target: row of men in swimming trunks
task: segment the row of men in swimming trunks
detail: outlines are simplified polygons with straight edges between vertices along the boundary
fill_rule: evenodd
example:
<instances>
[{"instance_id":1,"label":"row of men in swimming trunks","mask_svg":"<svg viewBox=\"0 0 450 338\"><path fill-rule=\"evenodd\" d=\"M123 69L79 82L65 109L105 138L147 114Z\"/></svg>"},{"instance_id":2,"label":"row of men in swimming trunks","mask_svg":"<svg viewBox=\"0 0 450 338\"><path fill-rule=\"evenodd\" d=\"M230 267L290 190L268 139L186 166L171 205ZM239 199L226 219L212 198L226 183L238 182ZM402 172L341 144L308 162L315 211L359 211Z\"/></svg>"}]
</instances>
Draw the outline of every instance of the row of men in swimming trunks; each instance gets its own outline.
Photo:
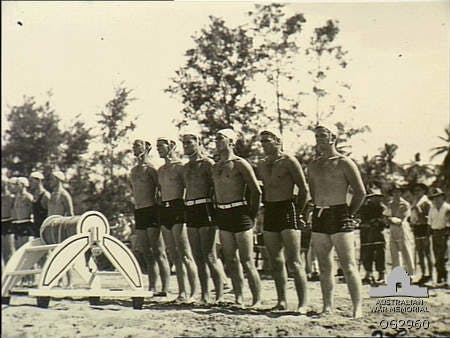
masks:
<instances>
[{"instance_id":1,"label":"row of men in swimming trunks","mask_svg":"<svg viewBox=\"0 0 450 338\"><path fill-rule=\"evenodd\" d=\"M50 176L49 182L52 193L46 190L44 186L44 176L41 172L35 171L30 174L29 179L25 177L2 177L2 199L1 203L2 221L1 225L2 243L2 258L5 263L16 249L22 245L31 237L39 237L40 227L45 218L51 215L73 215L73 206L71 197L69 193L63 186L65 179L64 174L60 171L54 171Z\"/></svg>"},{"instance_id":2,"label":"row of men in swimming trunks","mask_svg":"<svg viewBox=\"0 0 450 338\"><path fill-rule=\"evenodd\" d=\"M135 202L137 249L145 252L150 267L158 265L162 286L162 294L167 294L169 275L165 246L176 267L179 295L181 302L194 296L197 288L197 273L201 284L202 301L209 302L208 269L214 282L216 301L223 300L223 270L215 249L217 227L220 236L225 264L229 270L237 304L243 304L243 269L246 274L252 295L252 307L261 304L261 282L253 260L253 226L260 204L262 192L258 184L258 177L264 184L264 242L269 252L278 299L275 309L280 310L287 309L286 286L287 280L286 263L293 273L298 299L298 311L305 313L307 305L307 291L305 273L300 255L301 217L310 190L314 205L311 243L319 262L324 312L331 312L333 305L332 247L335 247L348 284L353 304L353 315L358 318L361 314L361 282L356 269L353 233L354 224L353 217L365 198L365 191L360 174L354 162L337 152L335 145L337 133L333 127L317 126L315 130L317 149L321 156L309 165L309 189L301 166L297 159L282 152L282 137L275 131L263 130L259 136L266 157L258 165L256 172L246 160L235 155L233 150L237 137L232 129L219 130L214 137L219 160L215 163L201 152L201 137L195 133L185 133L182 137L183 149L189 160L184 166L174 155L176 142L168 138L158 138L156 146L160 157L166 161L157 171L149 162L150 142L136 139L132 147L138 163L131 171L131 179ZM156 268L149 268L150 288L154 287L156 279ZM347 207L346 200L349 187L353 190L352 200ZM293 199L294 186L298 187L299 192L297 200ZM190 287L189 295L185 280L186 274ZM158 193L160 202L159 213L157 207Z\"/></svg>"}]
</instances>

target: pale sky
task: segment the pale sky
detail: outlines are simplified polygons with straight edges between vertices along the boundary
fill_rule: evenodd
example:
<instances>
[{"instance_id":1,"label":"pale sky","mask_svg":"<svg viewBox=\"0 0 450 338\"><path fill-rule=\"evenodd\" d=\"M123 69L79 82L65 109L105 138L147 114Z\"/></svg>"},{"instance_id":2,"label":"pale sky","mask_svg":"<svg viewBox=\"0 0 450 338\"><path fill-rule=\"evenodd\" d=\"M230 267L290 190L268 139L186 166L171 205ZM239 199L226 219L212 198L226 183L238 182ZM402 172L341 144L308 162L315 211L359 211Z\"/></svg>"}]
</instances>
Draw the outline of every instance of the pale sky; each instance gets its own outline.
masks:
<instances>
[{"instance_id":1,"label":"pale sky","mask_svg":"<svg viewBox=\"0 0 450 338\"><path fill-rule=\"evenodd\" d=\"M95 116L113 96L113 89L123 81L127 87L132 88L137 99L129 108L130 113L138 115L138 129L132 136L144 136L151 140L162 135L172 136L177 133L172 121L181 108L181 104L162 91L170 84L169 79L185 61L184 52L194 46L191 36L207 25L209 15L222 17L232 28L247 20L245 13L253 8L252 2L213 3L167 2L15 2L2 2L2 133L7 127L5 116L8 106L21 104L23 95L34 96L40 102L44 102L48 89L53 92L51 103L67 127L75 114L81 114L90 126L95 123ZM364 154L375 155L385 142L399 145L398 162L409 162L416 152L421 152L424 160L428 161L431 147L441 144L437 137L444 134L444 128L449 125L449 3L444 1L422 3L289 3L289 12L300 11L306 16L305 39L314 27L324 24L330 18L340 20L339 42L349 51L349 67L338 76L353 86L347 98L358 108L354 112L341 111L334 118L344 120L351 120L353 125L369 125L372 130L352 140L353 157L359 160ZM285 142L292 150L298 143L313 143L313 137L308 131L299 140L286 135ZM440 163L443 158L438 158L433 162Z\"/></svg>"}]
</instances>

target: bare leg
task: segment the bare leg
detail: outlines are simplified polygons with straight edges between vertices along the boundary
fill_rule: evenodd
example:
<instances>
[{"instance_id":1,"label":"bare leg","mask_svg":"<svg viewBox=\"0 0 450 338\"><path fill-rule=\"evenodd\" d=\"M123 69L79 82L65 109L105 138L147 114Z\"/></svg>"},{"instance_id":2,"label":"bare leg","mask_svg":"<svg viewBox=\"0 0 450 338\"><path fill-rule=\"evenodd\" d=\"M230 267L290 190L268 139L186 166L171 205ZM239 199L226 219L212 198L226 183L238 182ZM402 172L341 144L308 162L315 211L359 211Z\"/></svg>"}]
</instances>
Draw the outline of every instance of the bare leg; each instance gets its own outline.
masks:
<instances>
[{"instance_id":1,"label":"bare leg","mask_svg":"<svg viewBox=\"0 0 450 338\"><path fill-rule=\"evenodd\" d=\"M303 261L300 255L300 250L301 244L300 240L301 232L297 230L285 230L280 233L282 237L285 250L285 254L287 263L291 271L293 272L295 285L298 298L298 309L301 314L306 314L307 294L306 280L306 276Z\"/></svg>"},{"instance_id":2,"label":"bare leg","mask_svg":"<svg viewBox=\"0 0 450 338\"><path fill-rule=\"evenodd\" d=\"M412 249L411 244L406 241L402 243L400 248L402 255L402 259L404 262L406 270L410 277L413 277L414 273L413 250L412 252Z\"/></svg>"},{"instance_id":3,"label":"bare leg","mask_svg":"<svg viewBox=\"0 0 450 338\"><path fill-rule=\"evenodd\" d=\"M200 239L202 254L205 259L211 273L215 288L216 302L219 302L223 301L223 296L224 282L223 277L224 273L223 270L223 266L217 256L216 245L217 228L212 226L207 226L199 229Z\"/></svg>"},{"instance_id":4,"label":"bare leg","mask_svg":"<svg viewBox=\"0 0 450 338\"><path fill-rule=\"evenodd\" d=\"M286 288L287 278L287 274L284 256L283 251L282 240L281 236L279 232L274 232L264 231L264 243L269 253L269 257L272 267L272 274L274 279L277 295L278 300L276 306L272 309L277 310L286 310L287 308Z\"/></svg>"},{"instance_id":5,"label":"bare leg","mask_svg":"<svg viewBox=\"0 0 450 338\"><path fill-rule=\"evenodd\" d=\"M397 240L391 238L390 246L392 265L392 269L393 269L398 266L400 266L399 248Z\"/></svg>"},{"instance_id":6,"label":"bare leg","mask_svg":"<svg viewBox=\"0 0 450 338\"><path fill-rule=\"evenodd\" d=\"M169 288L170 276L170 270L166 253L163 237L161 234L161 230L158 226L153 228L147 228L147 237L153 252L154 258L158 266L162 285L161 291L166 294L167 294Z\"/></svg>"},{"instance_id":7,"label":"bare leg","mask_svg":"<svg viewBox=\"0 0 450 338\"><path fill-rule=\"evenodd\" d=\"M141 253L147 267L147 271L149 284L149 291L155 291L156 285L157 274L156 267L156 262L151 251L149 241L147 237L147 231L143 229L136 229L136 251Z\"/></svg>"},{"instance_id":8,"label":"bare leg","mask_svg":"<svg viewBox=\"0 0 450 338\"><path fill-rule=\"evenodd\" d=\"M261 283L260 278L253 259L253 229L252 229L234 234L238 246L239 256L242 264L245 271L247 275L247 279L250 287L253 299L251 306L259 306L261 302Z\"/></svg>"},{"instance_id":9,"label":"bare leg","mask_svg":"<svg viewBox=\"0 0 450 338\"><path fill-rule=\"evenodd\" d=\"M240 264L239 258L237 254L237 244L234 237L234 234L231 232L221 230L219 231L222 245L223 254L226 264L231 276L233 287L235 295L235 303L242 305L243 303L243 288L244 278L242 268Z\"/></svg>"},{"instance_id":10,"label":"bare leg","mask_svg":"<svg viewBox=\"0 0 450 338\"><path fill-rule=\"evenodd\" d=\"M345 276L352 301L353 305L353 318L360 318L362 314L361 280L358 271L355 257L354 238L354 232L343 232L334 234L331 237L334 245L342 268Z\"/></svg>"},{"instance_id":11,"label":"bare leg","mask_svg":"<svg viewBox=\"0 0 450 338\"><path fill-rule=\"evenodd\" d=\"M182 224L175 224L172 228L172 233L174 236L175 241L180 262L185 266L190 286L190 291L189 298L192 298L195 294L197 290L197 267L194 260L189 242L187 235L186 225Z\"/></svg>"},{"instance_id":12,"label":"bare leg","mask_svg":"<svg viewBox=\"0 0 450 338\"><path fill-rule=\"evenodd\" d=\"M333 299L334 289L333 264L332 249L332 245L331 236L327 234L313 232L311 235L311 244L314 255L317 257L319 266L320 278L320 283L322 292L323 300L323 312L326 313L332 312L334 304Z\"/></svg>"},{"instance_id":13,"label":"bare leg","mask_svg":"<svg viewBox=\"0 0 450 338\"><path fill-rule=\"evenodd\" d=\"M201 246L200 229L189 227L187 229L189 241L192 252L198 271L198 276L200 281L201 293L201 302L205 304L209 302L209 289L208 285L209 277L209 273L205 259L203 255Z\"/></svg>"},{"instance_id":14,"label":"bare leg","mask_svg":"<svg viewBox=\"0 0 450 338\"><path fill-rule=\"evenodd\" d=\"M186 300L187 296L185 278L185 273L183 265L181 259L177 253L178 249L177 249L175 240L172 231L163 226L161 227L164 240L164 244L165 243L169 252L169 254L172 258L175 265L178 288L178 300Z\"/></svg>"}]
</instances>

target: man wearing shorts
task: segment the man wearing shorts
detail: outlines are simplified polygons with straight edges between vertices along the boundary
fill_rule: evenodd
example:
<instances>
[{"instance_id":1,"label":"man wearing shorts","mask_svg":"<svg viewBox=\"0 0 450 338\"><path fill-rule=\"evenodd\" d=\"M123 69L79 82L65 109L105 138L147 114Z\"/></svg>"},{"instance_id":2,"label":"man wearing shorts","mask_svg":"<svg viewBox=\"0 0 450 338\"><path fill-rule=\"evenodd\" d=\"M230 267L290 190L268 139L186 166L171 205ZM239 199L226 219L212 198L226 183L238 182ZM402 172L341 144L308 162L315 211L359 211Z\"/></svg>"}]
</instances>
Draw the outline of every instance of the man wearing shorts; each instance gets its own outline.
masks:
<instances>
[{"instance_id":1,"label":"man wearing shorts","mask_svg":"<svg viewBox=\"0 0 450 338\"><path fill-rule=\"evenodd\" d=\"M158 174L159 186L161 194L160 223L162 226L164 241L167 246L170 255L175 261L176 272L179 292L176 302L190 302L196 291L197 285L197 269L188 240L185 220L184 195L184 189L185 189L182 163L175 156L174 151L176 146L176 142L168 138L158 138L157 143L157 149L159 156L165 160L165 164L158 169ZM190 286L190 293L188 295L185 281L186 271Z\"/></svg>"},{"instance_id":2,"label":"man wearing shorts","mask_svg":"<svg viewBox=\"0 0 450 338\"><path fill-rule=\"evenodd\" d=\"M14 194L15 192L14 206L14 219L12 222L12 228L15 235L16 242L14 247L17 249L27 242L33 235L33 231L34 227L32 220L32 205L34 200L32 195L28 192L29 182L27 178L23 177L18 177L15 183L15 187Z\"/></svg>"},{"instance_id":3,"label":"man wearing shorts","mask_svg":"<svg viewBox=\"0 0 450 338\"><path fill-rule=\"evenodd\" d=\"M217 205L216 220L219 229L226 264L230 271L237 304L243 305L243 274L238 257L243 266L246 273L253 298L252 306L259 306L261 301L261 282L253 260L253 229L260 202L261 192L254 171L248 162L234 154L233 147L237 139L234 131L230 129L222 129L216 133L216 148L220 158L218 162L213 165L212 174ZM250 193L250 204L245 200L246 188Z\"/></svg>"},{"instance_id":4,"label":"man wearing shorts","mask_svg":"<svg viewBox=\"0 0 450 338\"><path fill-rule=\"evenodd\" d=\"M264 242L268 250L272 266L273 276L277 292L278 302L272 310L287 310L286 284L287 280L286 262L294 277L298 300L298 310L305 315L307 298L305 268L300 256L301 246L301 235L300 228L304 222L300 216L305 206L308 193L305 177L300 164L297 159L282 152L281 136L277 132L264 130L260 134L260 140L266 157L259 163L258 174L264 185ZM294 200L294 188L295 184L299 190L299 197Z\"/></svg>"},{"instance_id":5,"label":"man wearing shorts","mask_svg":"<svg viewBox=\"0 0 450 338\"><path fill-rule=\"evenodd\" d=\"M169 286L170 272L164 244L160 229L158 217L158 208L156 204L156 191L158 184L157 172L149 160L149 154L152 148L150 142L138 139L133 142L133 150L137 163L131 170L130 176L135 206L134 214L135 218L136 244L136 251L142 254L147 265L148 276L149 280L149 290L154 292L154 296L167 296ZM161 283L161 292L156 293L157 267L159 268Z\"/></svg>"},{"instance_id":6,"label":"man wearing shorts","mask_svg":"<svg viewBox=\"0 0 450 338\"><path fill-rule=\"evenodd\" d=\"M355 257L354 236L353 230L355 226L354 215L365 200L365 190L359 170L353 161L336 150L337 131L333 128L319 125L314 129L317 147L320 157L312 162L308 167L310 191L314 205L312 231L312 246L318 258L320 273L320 278L323 300L323 314L333 311L333 304L334 282L332 272L332 249L335 247L349 290L353 305L353 317L357 318L362 316L361 291L361 281L359 276ZM349 206L346 202L347 192L351 186L353 192Z\"/></svg>"},{"instance_id":7,"label":"man wearing shorts","mask_svg":"<svg viewBox=\"0 0 450 338\"><path fill-rule=\"evenodd\" d=\"M30 174L30 183L31 191L34 197L33 206L34 232L33 232L35 237L40 237L40 228L43 222L48 214L48 204L50 197L50 193L45 189L43 185L44 177L42 173L35 171Z\"/></svg>"},{"instance_id":8,"label":"man wearing shorts","mask_svg":"<svg viewBox=\"0 0 450 338\"><path fill-rule=\"evenodd\" d=\"M224 274L223 270L223 266L217 256L216 247L217 227L212 223L213 211L212 195L213 187L211 172L214 162L210 159L201 153L201 139L198 134L192 133L183 135L183 147L185 155L189 156L189 160L184 166L184 179L186 187L186 195L185 199L186 217L188 236L193 255L197 266L201 289L201 300L204 304L209 302L209 288L208 281L210 272L215 286L216 302L221 302L223 299L223 290L224 282L222 278Z\"/></svg>"},{"instance_id":9,"label":"man wearing shorts","mask_svg":"<svg viewBox=\"0 0 450 338\"><path fill-rule=\"evenodd\" d=\"M411 213L410 220L415 239L415 249L422 274L421 278L416 282L419 284L424 284L431 280L432 276L432 267L433 265L431 257L431 239L430 241L431 229L428 220L428 214L431 207L431 203L426 194L428 191L428 187L422 183L415 183L412 187L413 198L411 208Z\"/></svg>"}]
</instances>

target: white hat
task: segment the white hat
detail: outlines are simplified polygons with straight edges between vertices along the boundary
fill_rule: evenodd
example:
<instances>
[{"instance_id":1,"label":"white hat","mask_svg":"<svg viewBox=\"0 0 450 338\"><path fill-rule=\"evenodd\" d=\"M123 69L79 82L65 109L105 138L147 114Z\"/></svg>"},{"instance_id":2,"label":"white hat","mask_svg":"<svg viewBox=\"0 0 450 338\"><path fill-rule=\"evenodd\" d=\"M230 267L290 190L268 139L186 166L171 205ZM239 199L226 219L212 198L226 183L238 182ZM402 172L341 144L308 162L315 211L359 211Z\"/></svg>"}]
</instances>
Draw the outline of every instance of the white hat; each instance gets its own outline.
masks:
<instances>
[{"instance_id":1,"label":"white hat","mask_svg":"<svg viewBox=\"0 0 450 338\"><path fill-rule=\"evenodd\" d=\"M320 124L315 126L313 131L315 132L318 129L325 129L329 131L332 134L337 137L339 136L339 132L335 125L331 125Z\"/></svg>"},{"instance_id":2,"label":"white hat","mask_svg":"<svg viewBox=\"0 0 450 338\"><path fill-rule=\"evenodd\" d=\"M31 173L29 177L32 178L38 179L40 180L44 180L44 176L41 172L35 171Z\"/></svg>"},{"instance_id":3,"label":"white hat","mask_svg":"<svg viewBox=\"0 0 450 338\"><path fill-rule=\"evenodd\" d=\"M60 181L63 182L65 181L65 176L63 172L61 171L53 171L52 174L55 177Z\"/></svg>"},{"instance_id":4,"label":"white hat","mask_svg":"<svg viewBox=\"0 0 450 338\"><path fill-rule=\"evenodd\" d=\"M193 131L187 130L182 132L181 137L187 136L191 136L195 137L198 142L201 141L201 137L200 133Z\"/></svg>"},{"instance_id":5,"label":"white hat","mask_svg":"<svg viewBox=\"0 0 450 338\"><path fill-rule=\"evenodd\" d=\"M281 136L280 132L275 129L263 129L259 134L261 137L264 134L268 134L274 136L281 141L282 140L282 136Z\"/></svg>"},{"instance_id":6,"label":"white hat","mask_svg":"<svg viewBox=\"0 0 450 338\"><path fill-rule=\"evenodd\" d=\"M29 182L27 178L25 177L18 177L17 179L17 183L22 185L26 187L29 187Z\"/></svg>"},{"instance_id":7,"label":"white hat","mask_svg":"<svg viewBox=\"0 0 450 338\"><path fill-rule=\"evenodd\" d=\"M157 142L159 141L163 141L167 143L168 145L172 147L172 149L175 149L177 144L175 140L169 137L159 137L157 138Z\"/></svg>"},{"instance_id":8,"label":"white hat","mask_svg":"<svg viewBox=\"0 0 450 338\"><path fill-rule=\"evenodd\" d=\"M233 143L235 143L237 139L237 135L236 133L233 129L227 128L226 129L222 129L216 132L218 133L215 134L219 134L231 140L232 140Z\"/></svg>"}]
</instances>

